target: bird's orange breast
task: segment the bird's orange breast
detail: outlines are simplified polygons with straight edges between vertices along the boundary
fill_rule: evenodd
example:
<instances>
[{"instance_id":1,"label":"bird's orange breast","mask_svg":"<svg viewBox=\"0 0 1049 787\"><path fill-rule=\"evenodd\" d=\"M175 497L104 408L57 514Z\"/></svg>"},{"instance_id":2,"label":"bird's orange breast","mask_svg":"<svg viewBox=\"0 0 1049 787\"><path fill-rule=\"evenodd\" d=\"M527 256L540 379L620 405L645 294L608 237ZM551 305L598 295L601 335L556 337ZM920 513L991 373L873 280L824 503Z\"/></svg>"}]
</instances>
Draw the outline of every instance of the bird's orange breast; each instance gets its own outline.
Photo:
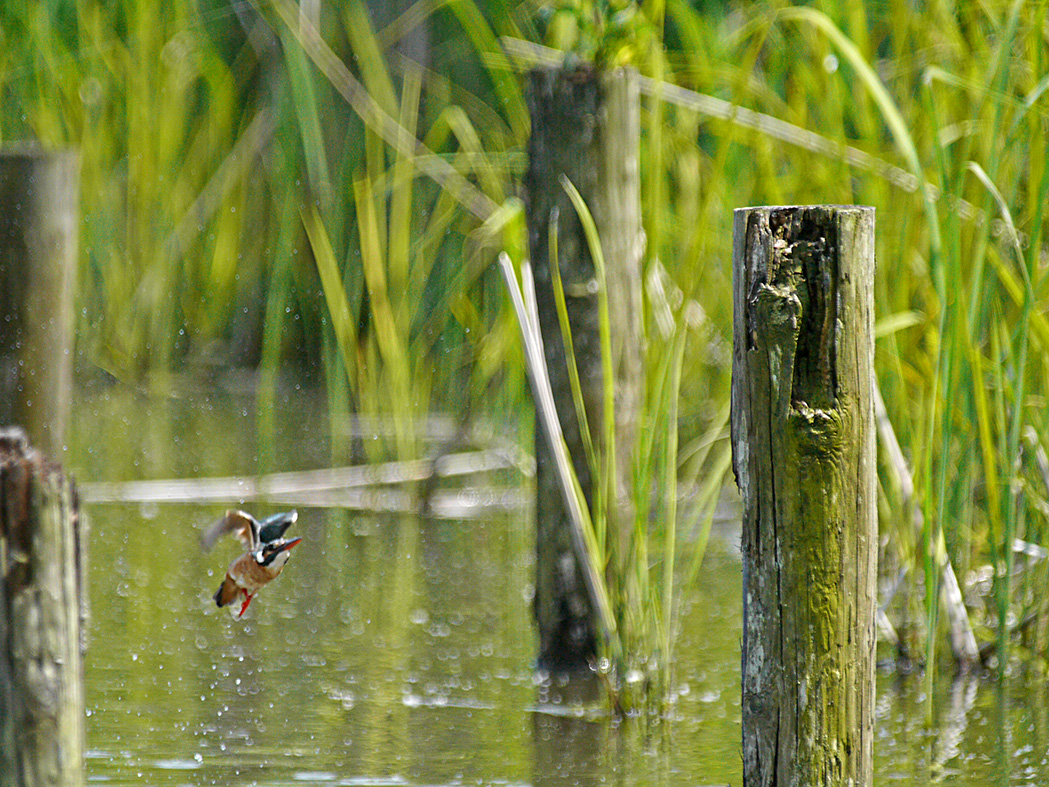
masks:
<instances>
[{"instance_id":1,"label":"bird's orange breast","mask_svg":"<svg viewBox=\"0 0 1049 787\"><path fill-rule=\"evenodd\" d=\"M253 592L274 579L283 570L283 565L276 565L264 566L259 564L251 554L244 554L230 564L227 575L238 587Z\"/></svg>"}]
</instances>

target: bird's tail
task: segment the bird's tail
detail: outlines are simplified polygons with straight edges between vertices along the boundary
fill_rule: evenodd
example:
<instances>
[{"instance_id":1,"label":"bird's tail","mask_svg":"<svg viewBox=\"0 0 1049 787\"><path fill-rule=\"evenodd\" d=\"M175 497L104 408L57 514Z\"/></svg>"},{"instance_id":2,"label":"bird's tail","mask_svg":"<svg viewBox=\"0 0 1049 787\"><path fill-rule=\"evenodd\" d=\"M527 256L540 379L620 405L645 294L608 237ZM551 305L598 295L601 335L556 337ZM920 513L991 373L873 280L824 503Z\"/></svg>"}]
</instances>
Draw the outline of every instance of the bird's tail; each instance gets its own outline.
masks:
<instances>
[{"instance_id":1,"label":"bird's tail","mask_svg":"<svg viewBox=\"0 0 1049 787\"><path fill-rule=\"evenodd\" d=\"M214 595L214 599L218 607L226 606L232 603L238 591L238 588L234 581L227 576Z\"/></svg>"}]
</instances>

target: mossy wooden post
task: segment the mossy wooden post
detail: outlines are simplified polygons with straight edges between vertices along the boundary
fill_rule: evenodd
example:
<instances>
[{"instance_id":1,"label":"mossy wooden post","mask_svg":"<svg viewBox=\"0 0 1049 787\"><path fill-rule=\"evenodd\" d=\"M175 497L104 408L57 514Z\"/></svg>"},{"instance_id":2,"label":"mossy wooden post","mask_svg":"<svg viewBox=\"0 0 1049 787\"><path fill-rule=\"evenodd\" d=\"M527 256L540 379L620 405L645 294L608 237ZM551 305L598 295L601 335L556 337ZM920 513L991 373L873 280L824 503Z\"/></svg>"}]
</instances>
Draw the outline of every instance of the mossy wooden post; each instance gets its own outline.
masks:
<instances>
[{"instance_id":1,"label":"mossy wooden post","mask_svg":"<svg viewBox=\"0 0 1049 787\"><path fill-rule=\"evenodd\" d=\"M75 489L62 470L31 449L21 429L0 428L0 653L0 787L74 787L84 783L84 710L82 648L82 611L84 607L84 542Z\"/></svg>"},{"instance_id":2,"label":"mossy wooden post","mask_svg":"<svg viewBox=\"0 0 1049 787\"><path fill-rule=\"evenodd\" d=\"M734 467L744 506L742 540L744 625L742 655L743 784L747 787L869 787L872 782L876 561L875 436L873 418L873 326L874 210L866 207L749 207L734 212L734 345L731 422Z\"/></svg>"},{"instance_id":3,"label":"mossy wooden post","mask_svg":"<svg viewBox=\"0 0 1049 787\"><path fill-rule=\"evenodd\" d=\"M556 220L559 264L587 418L594 445L602 451L603 387L597 278L591 252L578 215L561 181L566 176L580 193L594 218L605 259L613 362L617 486L610 509L610 533L623 534L632 523L629 462L633 450L641 386L641 259L644 247L640 207L639 151L640 129L638 73L623 69L605 72L583 67L577 69L543 68L530 73L529 105L532 125L525 193L530 250L535 272L536 295L545 356L558 413L580 483L589 501L592 482L570 385L564 345L555 304L550 265L550 230ZM596 652L596 622L573 544L555 466L544 440L537 436L537 570L535 612L540 636L539 667L568 671L585 666Z\"/></svg>"},{"instance_id":4,"label":"mossy wooden post","mask_svg":"<svg viewBox=\"0 0 1049 787\"><path fill-rule=\"evenodd\" d=\"M33 445L51 457L61 457L71 397L73 330L73 294L77 256L79 202L77 153L69 151L45 152L34 145L26 144L0 147L0 425L19 424L26 430Z\"/></svg>"}]
</instances>

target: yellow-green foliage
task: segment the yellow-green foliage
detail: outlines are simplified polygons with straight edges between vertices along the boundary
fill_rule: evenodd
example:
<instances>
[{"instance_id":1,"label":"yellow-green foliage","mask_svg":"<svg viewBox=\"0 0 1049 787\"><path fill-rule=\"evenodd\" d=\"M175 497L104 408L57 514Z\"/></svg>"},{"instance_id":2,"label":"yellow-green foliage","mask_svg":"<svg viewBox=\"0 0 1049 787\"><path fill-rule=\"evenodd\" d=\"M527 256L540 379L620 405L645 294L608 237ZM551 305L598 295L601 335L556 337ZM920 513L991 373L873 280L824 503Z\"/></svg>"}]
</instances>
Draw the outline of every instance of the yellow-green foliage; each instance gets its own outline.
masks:
<instances>
[{"instance_id":1,"label":"yellow-green foliage","mask_svg":"<svg viewBox=\"0 0 1049 787\"><path fill-rule=\"evenodd\" d=\"M464 0L418 5L383 30L371 30L360 1L321 5L320 35L360 88L354 106L302 46L301 30L276 14L286 0L244 4L61 1L5 4L0 14L0 141L34 136L48 146L73 145L81 150L83 231L79 297L80 348L91 362L125 376L178 369L184 359L208 358L224 345L247 348L218 354L219 361L262 364L271 374L283 360L325 363L333 405L361 410L367 377L376 413L388 413L380 393L397 390L399 417L455 402L521 386L492 386L508 368L513 381L521 359L491 259L501 242L522 246L521 234L477 234L478 224L514 204L523 170L528 120L521 85L498 36L570 46L607 67L631 61L648 76L642 159L649 276L665 267L666 315L691 315L693 333L683 352L679 417L684 458L708 455L688 441L720 423L728 396L731 332L731 209L748 204L861 203L877 207L877 373L889 416L913 470L925 529L913 534L886 466L882 520L889 561L925 571L924 619L936 626L937 549L943 543L959 574L990 561L998 568L996 623L1003 632L1008 610L1047 612L1045 566L1011 579L1013 540L1046 543L1046 480L1035 458L1049 431L1049 327L1045 205L1049 202L1049 0L970 3L758 3L742 6L687 1L513 4ZM428 26L431 61L422 69L404 63L395 45L417 25ZM302 216L328 235L331 269L322 277ZM333 303L368 330L366 344L348 348ZM400 128L426 145L405 148ZM702 478L702 465L692 461L680 471Z\"/></svg>"},{"instance_id":2,"label":"yellow-green foliage","mask_svg":"<svg viewBox=\"0 0 1049 787\"><path fill-rule=\"evenodd\" d=\"M1020 438L1029 426L1044 447L1049 429L1044 404L1049 373L1045 316L1049 287L1046 275L1045 207L1049 193L1046 158L1049 129L1049 35L1046 2L923 7L920 13L909 4L790 7L771 4L717 22L674 0L667 6L667 32L681 44L670 52L671 80L772 116L833 142L828 148L778 127L764 130L735 118L714 120L678 107L667 108L671 129L663 146L670 199L657 202L664 241L659 251L677 281L697 297L725 341L729 333L729 209L748 204L859 203L877 207L877 374L890 416L915 474L925 527L911 551L913 520L889 482L880 526L888 538L887 563L909 566L918 588L925 568L925 623L936 626L938 545L944 542L959 573L991 561L999 567L998 624L1004 624L1006 606L1044 604L1044 569L1025 574L1021 587L1009 587L1013 538L1044 544L1046 479Z\"/></svg>"},{"instance_id":3,"label":"yellow-green foliage","mask_svg":"<svg viewBox=\"0 0 1049 787\"><path fill-rule=\"evenodd\" d=\"M82 334L95 362L118 373L165 368L177 346L209 340L222 332L238 297L238 257L259 251L245 244L243 224L251 206L243 182L245 161L228 159L239 135L251 127L257 111L239 104L236 77L189 3L6 4L3 12L4 48L2 140L37 139L46 147L73 146L81 152L82 264L80 273Z\"/></svg>"}]
</instances>

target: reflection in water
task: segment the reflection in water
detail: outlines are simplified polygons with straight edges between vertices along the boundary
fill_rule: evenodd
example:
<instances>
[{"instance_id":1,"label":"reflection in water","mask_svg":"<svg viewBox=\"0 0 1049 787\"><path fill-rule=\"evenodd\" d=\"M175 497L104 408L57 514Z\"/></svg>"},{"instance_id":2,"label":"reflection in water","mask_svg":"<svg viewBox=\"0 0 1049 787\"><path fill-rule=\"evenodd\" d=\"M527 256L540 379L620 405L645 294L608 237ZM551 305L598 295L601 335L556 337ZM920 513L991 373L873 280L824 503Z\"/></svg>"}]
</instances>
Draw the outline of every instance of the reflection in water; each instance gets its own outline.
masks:
<instances>
[{"instance_id":1,"label":"reflection in water","mask_svg":"<svg viewBox=\"0 0 1049 787\"><path fill-rule=\"evenodd\" d=\"M974 705L978 686L977 680L972 674L961 674L952 681L949 693L949 703L943 712L940 727L940 734L933 750L933 768L937 771L941 771L961 754L960 747L968 722L968 716Z\"/></svg>"},{"instance_id":2,"label":"reflection in water","mask_svg":"<svg viewBox=\"0 0 1049 787\"><path fill-rule=\"evenodd\" d=\"M666 720L612 722L594 708L592 684L545 685L532 672L536 644L530 618L533 540L527 509L502 510L482 519L421 519L407 514L363 514L336 508L301 508L297 532L305 537L279 579L280 589L235 621L214 606L211 595L237 546L232 540L202 560L198 534L239 499L199 505L154 502L87 505L91 517L90 638L86 661L88 778L100 785L342 784L347 785L691 785L740 784L739 672L740 576L730 525L709 547L698 587L684 600L672 710ZM287 464L256 467L256 431L251 400L215 396L160 401L109 392L79 399L69 465L81 482L248 475L324 468L329 461L323 413L303 394L286 402L288 412L272 420L285 429L263 453ZM999 694L988 682L937 683L934 697L924 696L924 679L879 676L875 782L916 786L963 775L966 785L1048 784L1045 688L1037 674L1020 675ZM508 487L523 480L511 469L495 480ZM251 510L261 516L279 509L258 502ZM934 726L922 723L931 702ZM441 482L453 494L455 481Z\"/></svg>"},{"instance_id":3,"label":"reflection in water","mask_svg":"<svg viewBox=\"0 0 1049 787\"><path fill-rule=\"evenodd\" d=\"M532 715L532 732L534 751L534 769L533 784L537 787L586 787L597 784L608 725L608 720L594 712L600 705L603 690L594 673L560 680L547 677L537 683L539 701L534 707Z\"/></svg>"}]
</instances>

